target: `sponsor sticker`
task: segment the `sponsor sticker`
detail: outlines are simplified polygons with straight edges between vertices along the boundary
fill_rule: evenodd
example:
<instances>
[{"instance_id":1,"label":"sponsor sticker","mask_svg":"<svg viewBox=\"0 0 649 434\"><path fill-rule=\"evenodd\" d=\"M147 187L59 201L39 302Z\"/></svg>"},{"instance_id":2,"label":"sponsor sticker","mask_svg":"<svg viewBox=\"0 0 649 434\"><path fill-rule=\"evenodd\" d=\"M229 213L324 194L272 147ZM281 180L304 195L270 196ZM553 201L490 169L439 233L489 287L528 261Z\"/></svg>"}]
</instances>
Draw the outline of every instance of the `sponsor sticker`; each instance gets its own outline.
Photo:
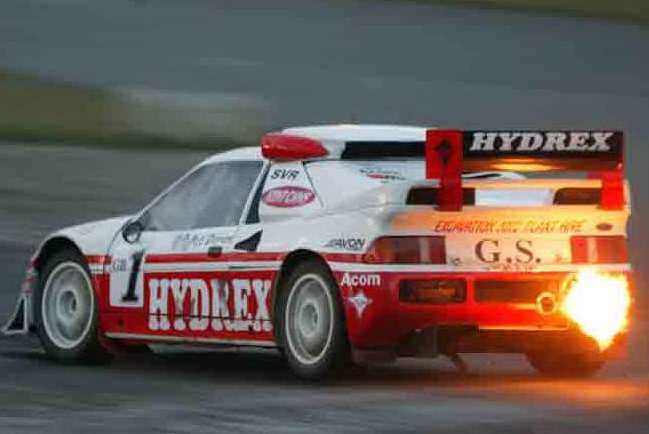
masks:
<instances>
[{"instance_id":1,"label":"sponsor sticker","mask_svg":"<svg viewBox=\"0 0 649 434\"><path fill-rule=\"evenodd\" d=\"M339 250L343 250L358 251L362 250L365 245L366 241L364 238L336 238L328 241L324 246L326 248Z\"/></svg>"},{"instance_id":2,"label":"sponsor sticker","mask_svg":"<svg viewBox=\"0 0 649 434\"><path fill-rule=\"evenodd\" d=\"M183 251L201 249L213 245L231 242L231 237L226 237L213 233L199 234L187 232L185 233L181 233L174 237L172 244L172 251Z\"/></svg>"},{"instance_id":3,"label":"sponsor sticker","mask_svg":"<svg viewBox=\"0 0 649 434\"><path fill-rule=\"evenodd\" d=\"M348 297L348 302L355 308L358 319L362 319L363 314L366 309L372 302L372 300L366 296L362 290L359 290L355 295Z\"/></svg>"},{"instance_id":4,"label":"sponsor sticker","mask_svg":"<svg viewBox=\"0 0 649 434\"><path fill-rule=\"evenodd\" d=\"M296 169L274 169L270 175L270 179L286 180L291 181L297 179L300 173L300 171Z\"/></svg>"},{"instance_id":5,"label":"sponsor sticker","mask_svg":"<svg viewBox=\"0 0 649 434\"><path fill-rule=\"evenodd\" d=\"M149 316L148 326L150 330L201 331L223 331L267 332L272 330L268 303L271 286L271 281L267 279L234 279L230 280L194 278L190 279L168 278L152 278L148 280L149 300L148 312Z\"/></svg>"},{"instance_id":6,"label":"sponsor sticker","mask_svg":"<svg viewBox=\"0 0 649 434\"><path fill-rule=\"evenodd\" d=\"M486 132L474 131L472 140L468 152L505 152L524 153L547 152L592 153L608 153L613 149L609 142L614 136L616 132L496 132Z\"/></svg>"},{"instance_id":7,"label":"sponsor sticker","mask_svg":"<svg viewBox=\"0 0 649 434\"><path fill-rule=\"evenodd\" d=\"M377 287L381 285L381 274L354 273L350 272L345 272L341 280L341 286L350 287Z\"/></svg>"},{"instance_id":8,"label":"sponsor sticker","mask_svg":"<svg viewBox=\"0 0 649 434\"><path fill-rule=\"evenodd\" d=\"M539 264L546 263L569 263L569 258L564 256L561 252L564 242L560 241L542 241L526 239L511 239L485 238L476 242L473 249L474 258L491 269L506 271L533 271Z\"/></svg>"},{"instance_id":9,"label":"sponsor sticker","mask_svg":"<svg viewBox=\"0 0 649 434\"><path fill-rule=\"evenodd\" d=\"M383 182L394 181L401 181L406 179L402 174L395 170L380 168L368 167L370 168L361 168L360 171L361 173L369 178L378 180Z\"/></svg>"},{"instance_id":10,"label":"sponsor sticker","mask_svg":"<svg viewBox=\"0 0 649 434\"><path fill-rule=\"evenodd\" d=\"M315 199L315 193L311 190L306 188L295 186L281 186L266 191L262 196L262 201L267 205L275 207L287 208L300 207L308 204Z\"/></svg>"},{"instance_id":11,"label":"sponsor sticker","mask_svg":"<svg viewBox=\"0 0 649 434\"><path fill-rule=\"evenodd\" d=\"M440 233L467 233L471 234L492 233L523 233L540 234L563 233L578 233L583 231L583 227L586 223L586 219L570 219L542 220L492 220L482 219L460 220L439 220L434 222L433 231Z\"/></svg>"},{"instance_id":12,"label":"sponsor sticker","mask_svg":"<svg viewBox=\"0 0 649 434\"><path fill-rule=\"evenodd\" d=\"M109 271L112 272L125 272L128 270L129 264L129 258L123 257L114 257L111 262L109 266Z\"/></svg>"}]
</instances>

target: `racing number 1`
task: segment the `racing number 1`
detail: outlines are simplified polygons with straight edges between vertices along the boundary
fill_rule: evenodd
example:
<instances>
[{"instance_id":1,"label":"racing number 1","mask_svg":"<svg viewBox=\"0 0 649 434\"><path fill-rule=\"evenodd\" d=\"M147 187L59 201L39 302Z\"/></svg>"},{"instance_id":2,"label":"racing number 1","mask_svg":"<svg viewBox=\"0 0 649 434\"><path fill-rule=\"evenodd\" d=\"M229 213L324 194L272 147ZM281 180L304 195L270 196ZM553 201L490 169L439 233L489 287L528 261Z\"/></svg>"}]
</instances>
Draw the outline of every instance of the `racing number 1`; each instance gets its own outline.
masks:
<instances>
[{"instance_id":1,"label":"racing number 1","mask_svg":"<svg viewBox=\"0 0 649 434\"><path fill-rule=\"evenodd\" d=\"M137 280L140 270L142 261L144 254L144 250L136 251L132 256L132 265L129 277L127 292L123 295L122 300L124 302L137 302L138 298L136 294L136 288Z\"/></svg>"}]
</instances>

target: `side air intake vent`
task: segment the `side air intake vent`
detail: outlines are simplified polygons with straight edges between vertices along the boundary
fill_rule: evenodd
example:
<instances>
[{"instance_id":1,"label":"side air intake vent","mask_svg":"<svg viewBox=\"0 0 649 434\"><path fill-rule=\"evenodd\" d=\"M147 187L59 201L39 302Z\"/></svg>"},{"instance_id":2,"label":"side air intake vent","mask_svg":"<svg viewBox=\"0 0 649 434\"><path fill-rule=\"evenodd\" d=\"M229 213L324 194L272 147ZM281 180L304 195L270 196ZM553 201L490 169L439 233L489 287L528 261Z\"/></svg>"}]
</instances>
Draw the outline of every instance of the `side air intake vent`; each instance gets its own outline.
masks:
<instances>
[{"instance_id":1,"label":"side air intake vent","mask_svg":"<svg viewBox=\"0 0 649 434\"><path fill-rule=\"evenodd\" d=\"M406 201L406 205L433 205L437 204L439 188L421 187L411 188L408 194ZM475 205L475 188L463 188L463 205Z\"/></svg>"}]
</instances>

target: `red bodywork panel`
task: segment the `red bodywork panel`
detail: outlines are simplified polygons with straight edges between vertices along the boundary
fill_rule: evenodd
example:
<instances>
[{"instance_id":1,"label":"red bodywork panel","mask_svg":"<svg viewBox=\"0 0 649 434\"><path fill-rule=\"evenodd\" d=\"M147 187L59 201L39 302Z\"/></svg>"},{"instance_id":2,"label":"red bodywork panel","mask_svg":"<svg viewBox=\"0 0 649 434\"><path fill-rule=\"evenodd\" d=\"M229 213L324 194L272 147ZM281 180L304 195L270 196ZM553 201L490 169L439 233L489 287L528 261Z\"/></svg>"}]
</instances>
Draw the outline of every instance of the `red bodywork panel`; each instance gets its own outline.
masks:
<instances>
[{"instance_id":1,"label":"red bodywork panel","mask_svg":"<svg viewBox=\"0 0 649 434\"><path fill-rule=\"evenodd\" d=\"M100 272L93 276L101 311L100 319L101 331L105 334L124 334L133 335L132 339L145 341L170 340L191 340L222 343L242 341L248 344L273 342L272 321L272 283L277 271L267 270L237 271L236 278L227 270L206 272L178 271L144 272L144 296L142 308L109 306L109 274ZM195 263L256 260L273 260L283 256L279 254L249 253L232 253L216 258L201 254L150 255L146 257L146 264L157 264L185 262L189 264ZM151 300L153 287L158 288L156 302ZM217 302L214 298L228 293ZM179 305L174 294L183 302ZM156 306L156 311L152 313L152 306Z\"/></svg>"},{"instance_id":2,"label":"red bodywork panel","mask_svg":"<svg viewBox=\"0 0 649 434\"><path fill-rule=\"evenodd\" d=\"M477 301L476 283L482 281L521 283L522 285L531 280L554 282L557 290L569 273L534 273L531 278L529 273L496 272L492 273L433 273L411 272L382 272L376 274L380 276L380 286L358 287L340 285L346 303L345 308L349 336L353 347L360 350L395 349L415 332L436 326L465 326L485 334L511 334L504 340L516 341L510 337L521 338L524 334L531 339L548 337L543 335L559 334L573 340L571 345L595 345L593 341L581 334L575 325L558 311L549 314L541 312L538 304L533 301L522 303L499 301ZM401 301L399 295L400 281L405 280L441 280L466 278L466 298L464 302L447 304L416 304ZM478 339L459 347L459 351L478 352L501 352L502 346ZM370 301L361 316L350 299L360 293ZM618 356L623 353L624 333L616 339L616 344L606 352ZM336 277L339 283L345 280L345 272L336 272ZM627 279L631 279L631 273L626 273ZM347 273L352 274L369 274L365 273Z\"/></svg>"},{"instance_id":3,"label":"red bodywork panel","mask_svg":"<svg viewBox=\"0 0 649 434\"><path fill-rule=\"evenodd\" d=\"M492 273L352 272L334 271L334 277L340 289L350 342L355 349L394 349L414 331L437 325L461 325L474 326L480 329L527 330L546 330L569 329L570 323L558 313L542 315L535 306L501 302L477 302L475 289L477 281L494 281L513 282L530 280L530 273L496 272ZM96 273L93 278L100 306L100 325L103 334L130 334L135 341L192 340L199 343L239 343L267 345L274 343L274 331L272 327L272 289L264 297L255 297L254 292L244 297L245 307L238 306L234 292L230 292L226 308L232 315L225 319L214 312L212 298L207 316L192 315L191 296L185 296L182 308L183 314L179 315L171 297L166 301L168 329L152 327L152 315L159 327L161 317L150 313L150 291L144 292L144 307L139 309L108 307L108 273ZM466 278L466 300L460 303L430 305L401 302L399 296L400 281L405 280L440 280ZM232 280L227 271L217 272L149 272L144 275L145 287L149 288L153 279L195 279L206 282L217 280L232 285ZM267 281L274 289L277 270L238 272L237 279L253 281ZM324 254L324 259L351 264L360 262L360 254ZM214 260L214 258L171 255L167 257L152 257L151 262L177 261L181 259L196 261ZM566 273L534 273L534 279L560 282L566 277ZM245 253L236 255L238 259L277 258L284 255L272 253ZM360 310L355 302L357 298L366 298L365 307ZM88 257L93 261L106 263L107 258ZM264 308L260 309L258 299L265 302ZM188 326L194 319L194 327ZM240 311L245 315L236 315Z\"/></svg>"},{"instance_id":4,"label":"red bodywork panel","mask_svg":"<svg viewBox=\"0 0 649 434\"><path fill-rule=\"evenodd\" d=\"M532 306L523 307L510 303L480 303L476 302L474 282L478 280L490 280L513 281L525 279L530 276L523 273L452 273L387 272L378 274L382 285L372 288L342 287L343 297L348 298L361 291L372 301L360 318L351 303L346 305L346 313L350 338L353 344L359 348L386 347L393 346L415 330L442 324L472 325L480 327L513 329L542 327L549 328L568 328L566 320L557 314L549 316L542 315ZM401 281L410 279L433 280L455 279L459 277L466 279L467 285L466 299L463 303L441 304L418 304L401 302L399 298L399 286ZM548 273L541 278L562 280L565 275ZM345 273L335 273L340 283L343 279Z\"/></svg>"}]
</instances>

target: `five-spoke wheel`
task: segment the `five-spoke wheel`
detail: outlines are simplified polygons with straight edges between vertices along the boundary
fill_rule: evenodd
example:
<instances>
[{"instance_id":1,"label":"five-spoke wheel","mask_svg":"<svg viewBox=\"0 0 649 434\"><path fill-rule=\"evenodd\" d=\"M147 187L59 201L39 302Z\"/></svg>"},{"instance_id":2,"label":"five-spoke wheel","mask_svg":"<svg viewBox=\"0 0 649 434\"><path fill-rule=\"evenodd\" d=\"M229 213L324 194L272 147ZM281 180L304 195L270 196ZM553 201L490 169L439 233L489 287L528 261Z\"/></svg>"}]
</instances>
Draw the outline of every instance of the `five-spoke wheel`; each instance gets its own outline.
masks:
<instances>
[{"instance_id":1,"label":"five-spoke wheel","mask_svg":"<svg viewBox=\"0 0 649 434\"><path fill-rule=\"evenodd\" d=\"M330 272L322 262L315 260L307 260L297 265L280 285L280 291L276 305L276 330L279 343L290 366L300 377L308 379L319 379L348 363L350 354L345 325L345 321L337 285Z\"/></svg>"},{"instance_id":2,"label":"five-spoke wheel","mask_svg":"<svg viewBox=\"0 0 649 434\"><path fill-rule=\"evenodd\" d=\"M39 283L34 295L35 303L34 311L38 335L48 355L60 361L69 362L84 362L104 360L109 355L99 342L97 319L97 309L94 291L89 272L83 258L76 250L66 249L55 254L46 260L39 274Z\"/></svg>"}]
</instances>

